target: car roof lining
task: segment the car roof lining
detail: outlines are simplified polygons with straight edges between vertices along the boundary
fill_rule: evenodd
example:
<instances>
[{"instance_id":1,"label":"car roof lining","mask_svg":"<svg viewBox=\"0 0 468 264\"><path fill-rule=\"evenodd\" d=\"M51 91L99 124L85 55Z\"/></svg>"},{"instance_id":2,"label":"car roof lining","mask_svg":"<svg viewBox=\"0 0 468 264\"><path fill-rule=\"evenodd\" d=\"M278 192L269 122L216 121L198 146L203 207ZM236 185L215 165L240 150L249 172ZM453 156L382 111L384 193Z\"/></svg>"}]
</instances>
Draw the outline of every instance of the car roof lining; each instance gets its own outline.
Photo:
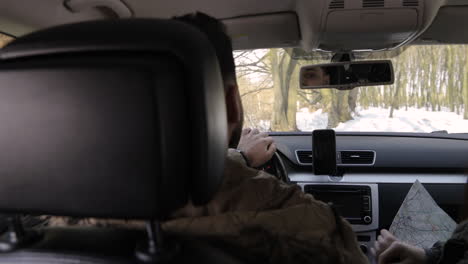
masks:
<instances>
[{"instance_id":1,"label":"car roof lining","mask_svg":"<svg viewBox=\"0 0 468 264\"><path fill-rule=\"evenodd\" d=\"M136 17L166 18L191 12L199 11L207 13L225 21L228 26L228 32L234 37L234 49L247 49L281 47L300 47L301 36L307 33L305 28L301 29L297 21L299 19L296 13L297 5L297 0L264 0L256 1L254 5L250 0L229 1L225 0L202 0L198 1L184 0L175 0L165 3L157 1L120 0L130 7ZM69 23L88 20L109 18L108 14L98 9L91 9L78 13L71 13L63 4L63 0L34 1L22 0L2 0L0 4L0 30L14 36L20 36L29 32L59 24ZM445 0L432 25L412 43L415 44L461 44L468 43L468 35L464 31L464 27L468 22L468 5L467 1L451 0ZM302 9L301 15L305 15ZM249 36L247 42L245 36Z\"/></svg>"}]
</instances>

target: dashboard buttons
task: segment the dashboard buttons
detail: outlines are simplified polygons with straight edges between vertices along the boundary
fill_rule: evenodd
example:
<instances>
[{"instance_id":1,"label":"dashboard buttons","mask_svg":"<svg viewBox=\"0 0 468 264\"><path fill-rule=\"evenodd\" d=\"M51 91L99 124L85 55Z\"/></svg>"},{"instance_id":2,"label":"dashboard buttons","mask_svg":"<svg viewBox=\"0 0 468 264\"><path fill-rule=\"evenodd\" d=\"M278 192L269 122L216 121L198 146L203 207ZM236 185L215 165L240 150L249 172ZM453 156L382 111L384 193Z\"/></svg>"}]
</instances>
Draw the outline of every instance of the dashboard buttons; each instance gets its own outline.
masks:
<instances>
[{"instance_id":1,"label":"dashboard buttons","mask_svg":"<svg viewBox=\"0 0 468 264\"><path fill-rule=\"evenodd\" d=\"M367 196L362 196L363 206L363 210L365 211L369 211L371 210L370 203L370 196L366 195Z\"/></svg>"}]
</instances>

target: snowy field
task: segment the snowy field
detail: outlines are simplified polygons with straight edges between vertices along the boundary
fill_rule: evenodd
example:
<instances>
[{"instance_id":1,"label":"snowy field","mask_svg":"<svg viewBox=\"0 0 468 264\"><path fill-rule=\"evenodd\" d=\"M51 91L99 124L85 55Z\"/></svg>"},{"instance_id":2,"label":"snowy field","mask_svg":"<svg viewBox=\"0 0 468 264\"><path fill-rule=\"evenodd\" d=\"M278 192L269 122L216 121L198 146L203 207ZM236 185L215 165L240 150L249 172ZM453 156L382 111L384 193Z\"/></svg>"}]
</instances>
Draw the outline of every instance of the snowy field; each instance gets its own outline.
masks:
<instances>
[{"instance_id":1,"label":"snowy field","mask_svg":"<svg viewBox=\"0 0 468 264\"><path fill-rule=\"evenodd\" d=\"M425 109L409 108L407 111L403 109L394 111L393 118L389 118L390 109L380 108L369 108L367 109L358 109L358 115L353 116L354 119L340 124L334 129L337 131L386 132L430 132L440 130L446 130L450 133L468 133L468 120L464 120L462 115L457 115L456 113L445 111L438 112L426 111ZM307 108L303 108L296 116L297 125L299 130L304 131L311 131L315 129L321 129L326 128L328 118L328 114L319 110L315 112L309 113Z\"/></svg>"}]
</instances>

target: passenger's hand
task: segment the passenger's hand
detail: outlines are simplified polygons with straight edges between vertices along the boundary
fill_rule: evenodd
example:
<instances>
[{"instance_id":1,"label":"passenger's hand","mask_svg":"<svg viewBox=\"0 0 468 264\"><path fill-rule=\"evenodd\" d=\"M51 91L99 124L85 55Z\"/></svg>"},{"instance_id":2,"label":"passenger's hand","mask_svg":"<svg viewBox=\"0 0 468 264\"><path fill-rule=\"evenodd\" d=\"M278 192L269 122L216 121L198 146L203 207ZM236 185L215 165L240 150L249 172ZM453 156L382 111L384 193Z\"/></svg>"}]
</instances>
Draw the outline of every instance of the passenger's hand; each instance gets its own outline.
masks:
<instances>
[{"instance_id":1,"label":"passenger's hand","mask_svg":"<svg viewBox=\"0 0 468 264\"><path fill-rule=\"evenodd\" d=\"M397 238L391 234L388 230L384 229L382 229L379 236L378 236L377 240L374 244L374 248L371 248L371 252L374 256L378 256L390 246L393 242L397 241Z\"/></svg>"},{"instance_id":2,"label":"passenger's hand","mask_svg":"<svg viewBox=\"0 0 468 264\"><path fill-rule=\"evenodd\" d=\"M272 137L269 137L267 133L259 133L258 129L254 129L246 128L242 132L240 141L238 145L238 149L242 151L246 157L251 167L258 167L264 164L271 159L273 155L276 150L276 146Z\"/></svg>"},{"instance_id":3,"label":"passenger's hand","mask_svg":"<svg viewBox=\"0 0 468 264\"><path fill-rule=\"evenodd\" d=\"M379 264L395 263L406 264L423 264L426 262L426 258L425 251L421 248L410 245L397 240L389 231L383 229L377 240L374 245L374 248L371 249L371 253L377 258Z\"/></svg>"}]
</instances>

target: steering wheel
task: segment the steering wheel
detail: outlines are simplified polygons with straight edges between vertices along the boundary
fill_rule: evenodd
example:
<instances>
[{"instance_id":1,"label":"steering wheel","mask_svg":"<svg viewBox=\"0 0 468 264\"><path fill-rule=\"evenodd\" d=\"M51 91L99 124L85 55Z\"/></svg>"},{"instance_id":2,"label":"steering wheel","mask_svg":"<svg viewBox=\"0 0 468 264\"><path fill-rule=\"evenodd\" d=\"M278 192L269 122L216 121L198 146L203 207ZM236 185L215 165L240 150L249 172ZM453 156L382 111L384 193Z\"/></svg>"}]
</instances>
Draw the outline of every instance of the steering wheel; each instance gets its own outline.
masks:
<instances>
[{"instance_id":1,"label":"steering wheel","mask_svg":"<svg viewBox=\"0 0 468 264\"><path fill-rule=\"evenodd\" d=\"M260 167L260 169L275 176L280 180L284 182L289 184L290 182L290 178L289 180L288 174L283 161L278 151L276 151L270 160Z\"/></svg>"}]
</instances>

